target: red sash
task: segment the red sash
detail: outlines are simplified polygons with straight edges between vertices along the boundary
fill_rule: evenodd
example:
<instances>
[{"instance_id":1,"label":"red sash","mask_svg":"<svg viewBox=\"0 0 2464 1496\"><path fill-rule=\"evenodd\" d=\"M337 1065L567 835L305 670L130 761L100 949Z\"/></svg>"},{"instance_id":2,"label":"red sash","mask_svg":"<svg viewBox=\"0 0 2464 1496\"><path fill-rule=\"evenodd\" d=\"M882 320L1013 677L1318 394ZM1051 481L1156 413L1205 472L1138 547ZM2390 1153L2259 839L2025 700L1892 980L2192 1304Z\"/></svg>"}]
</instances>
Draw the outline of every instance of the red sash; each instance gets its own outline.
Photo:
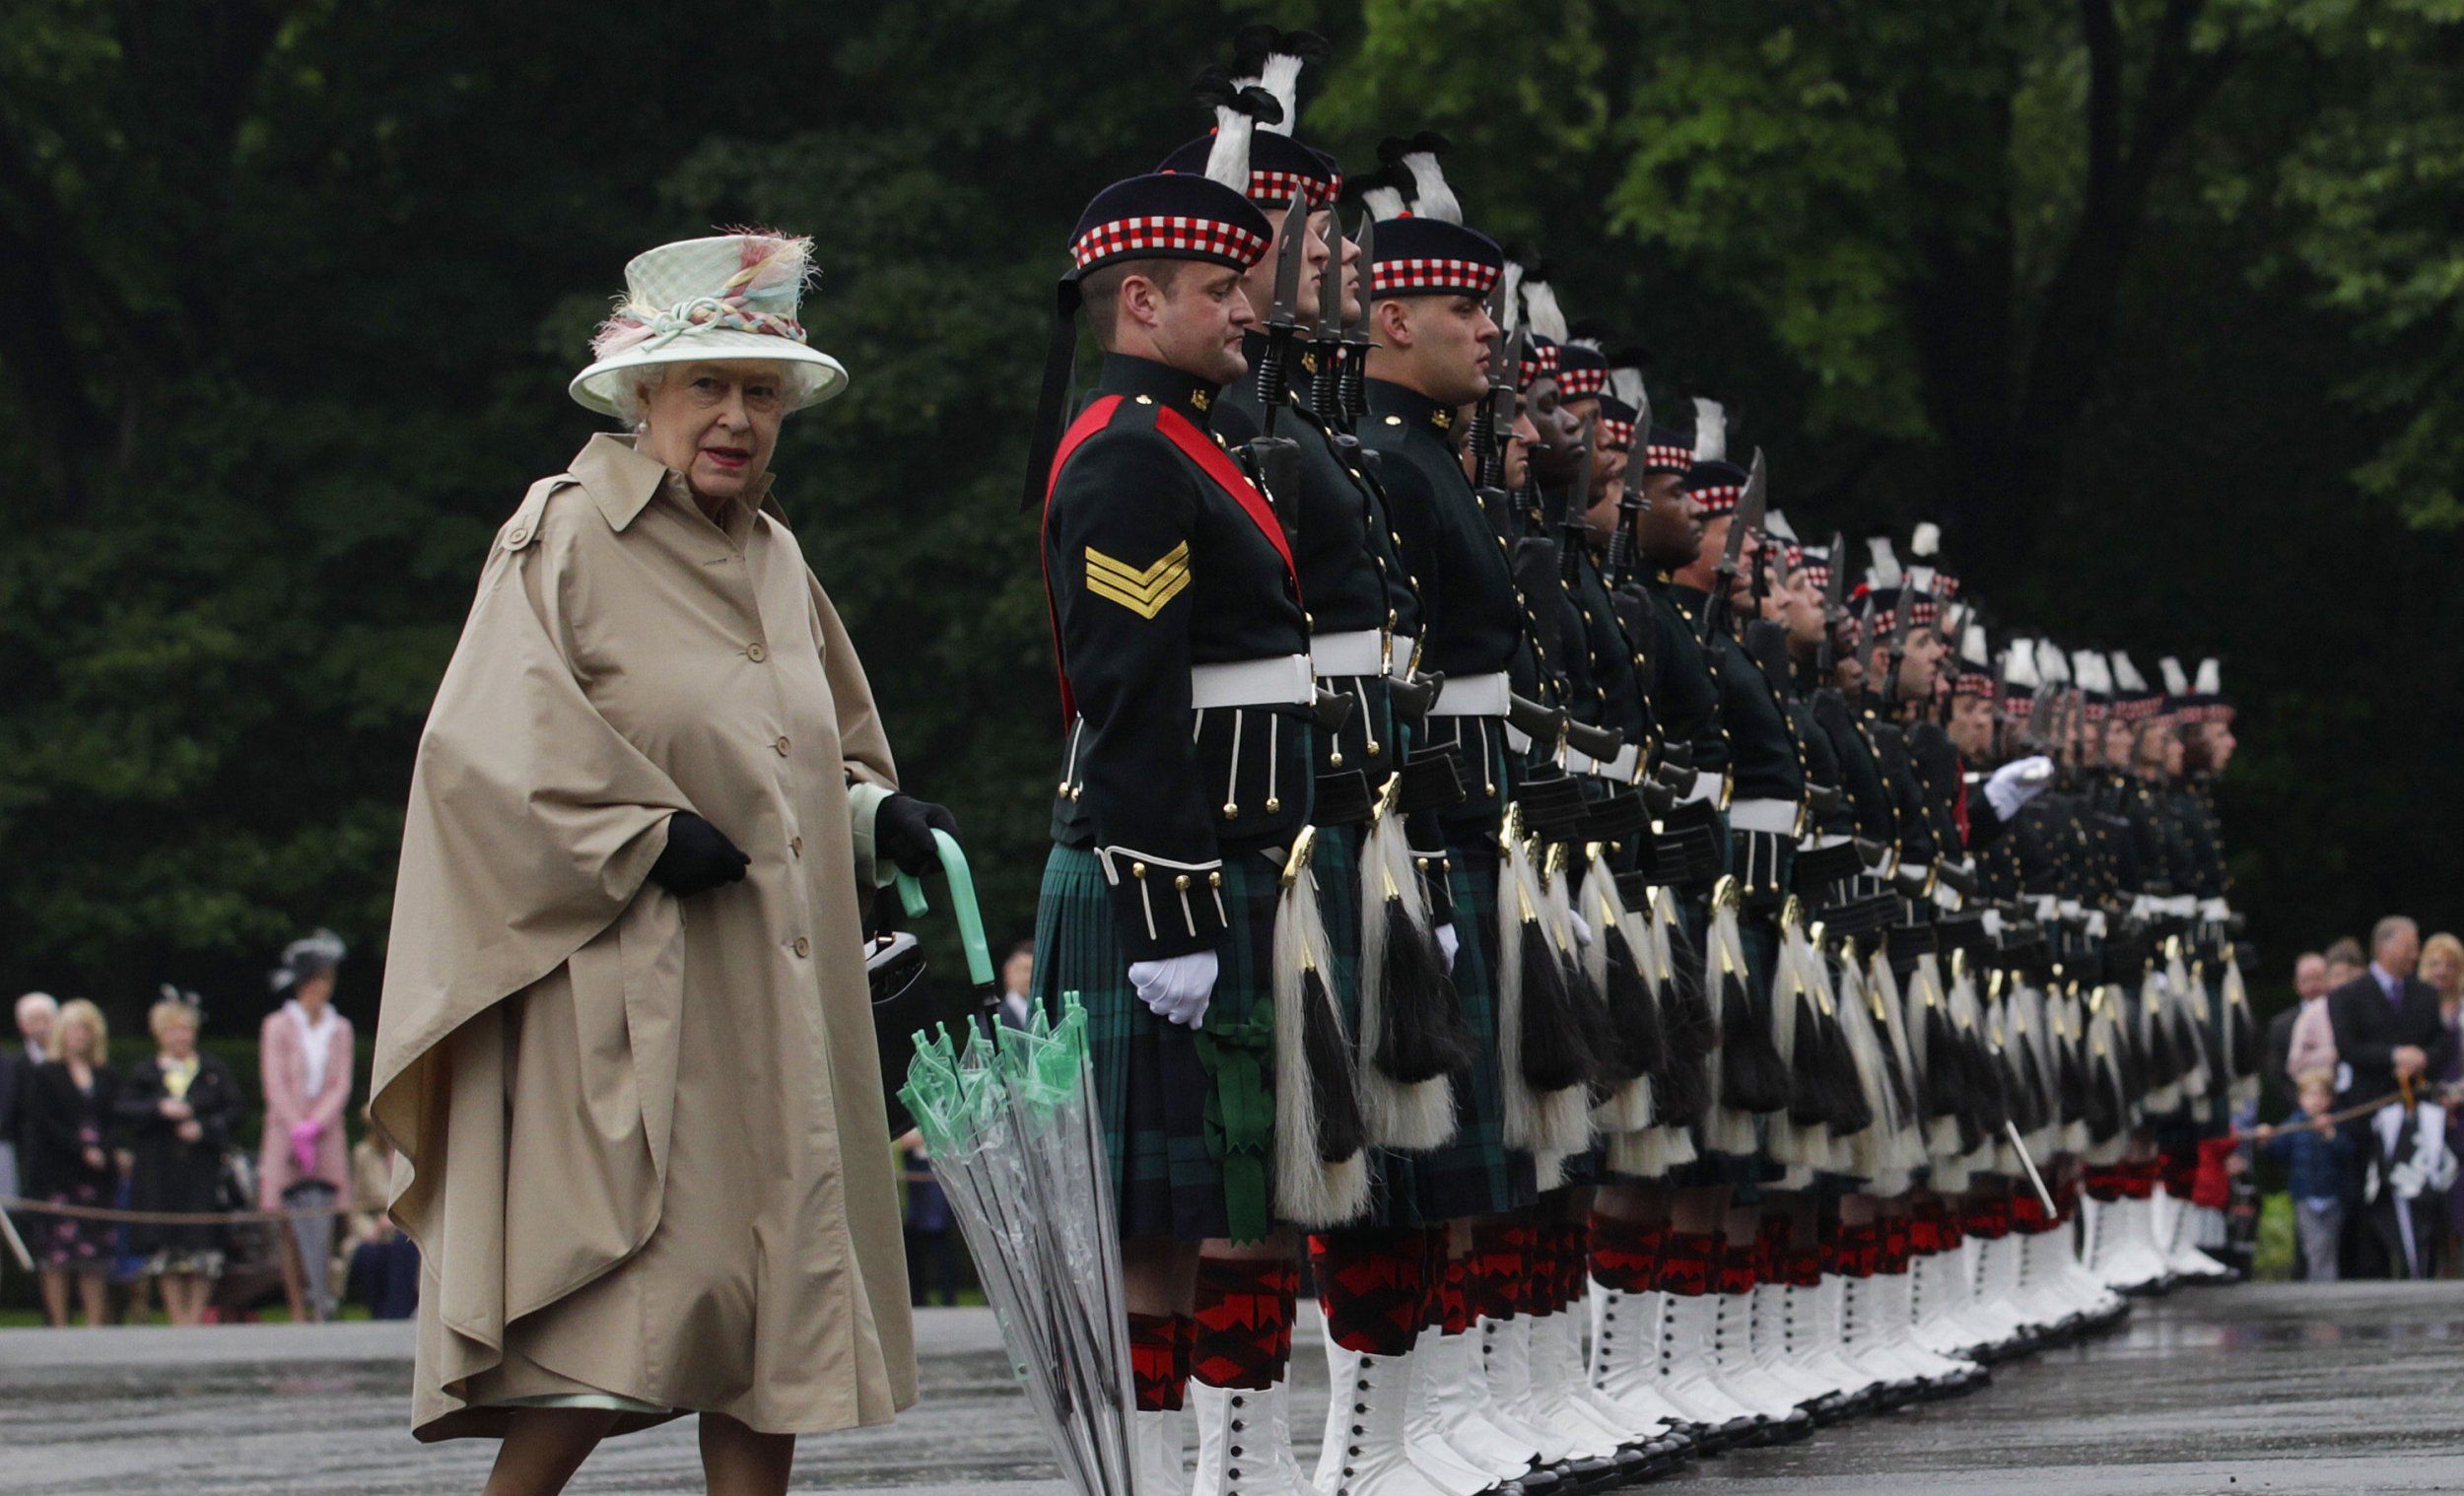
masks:
<instances>
[{"instance_id":1,"label":"red sash","mask_svg":"<svg viewBox=\"0 0 2464 1496\"><path fill-rule=\"evenodd\" d=\"M1165 406L1157 410L1156 429L1239 505L1281 557L1297 596L1298 583L1291 552L1270 505L1235 460L1177 411ZM1126 397L1116 394L1102 396L1090 404L1069 427L1056 452L1047 486L1045 524L1049 526L1050 502L1066 462L1085 442L1108 426ZM1065 735L1077 715L1061 650L1057 612L1053 607L1049 548L1041 546L1047 587L1048 617L1053 629Z\"/></svg>"}]
</instances>

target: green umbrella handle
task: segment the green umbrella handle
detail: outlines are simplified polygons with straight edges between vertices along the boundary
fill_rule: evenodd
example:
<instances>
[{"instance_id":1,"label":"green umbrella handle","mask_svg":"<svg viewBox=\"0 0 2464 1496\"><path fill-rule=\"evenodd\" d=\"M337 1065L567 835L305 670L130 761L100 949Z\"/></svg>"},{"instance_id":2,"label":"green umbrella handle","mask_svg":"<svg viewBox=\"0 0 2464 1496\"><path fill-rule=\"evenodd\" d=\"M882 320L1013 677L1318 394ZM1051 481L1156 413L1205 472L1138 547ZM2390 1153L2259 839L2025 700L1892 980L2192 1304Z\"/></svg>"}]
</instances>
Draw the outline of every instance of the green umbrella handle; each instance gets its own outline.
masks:
<instances>
[{"instance_id":1,"label":"green umbrella handle","mask_svg":"<svg viewBox=\"0 0 2464 1496\"><path fill-rule=\"evenodd\" d=\"M992 985L995 978L966 855L957 841L945 831L936 829L932 832L949 888L972 982L985 988ZM895 881L905 913L911 918L922 918L930 908L922 881L901 870Z\"/></svg>"}]
</instances>

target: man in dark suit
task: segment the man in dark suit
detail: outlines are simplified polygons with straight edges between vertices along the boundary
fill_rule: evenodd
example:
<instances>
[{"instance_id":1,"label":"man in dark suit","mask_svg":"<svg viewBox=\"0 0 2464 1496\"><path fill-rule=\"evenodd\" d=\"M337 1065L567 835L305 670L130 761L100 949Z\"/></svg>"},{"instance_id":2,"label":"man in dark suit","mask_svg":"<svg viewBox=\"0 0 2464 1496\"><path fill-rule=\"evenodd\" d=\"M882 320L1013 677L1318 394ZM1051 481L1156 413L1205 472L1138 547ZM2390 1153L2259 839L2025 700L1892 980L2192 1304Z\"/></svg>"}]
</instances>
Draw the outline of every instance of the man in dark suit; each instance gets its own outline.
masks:
<instances>
[{"instance_id":1,"label":"man in dark suit","mask_svg":"<svg viewBox=\"0 0 2464 1496\"><path fill-rule=\"evenodd\" d=\"M2279 1110L2289 1115L2298 1104L2296 1089L2288 1071L2293 1030L2297 1019L2315 1003L2325 1000L2330 988L2326 957L2314 951L2297 956L2293 976L2298 1001L2271 1019L2266 1038L2266 1066L2263 1079L2267 1096Z\"/></svg>"},{"instance_id":2,"label":"man in dark suit","mask_svg":"<svg viewBox=\"0 0 2464 1496\"><path fill-rule=\"evenodd\" d=\"M2340 1110L2385 1097L2404 1080L2425 1087L2445 1067L2454 1042L2442 1023L2436 991L2413 976L2420 954L2419 928L2412 919L2398 916L2380 919L2371 932L2372 959L2365 974L2331 992L2328 1003L2343 1082L2337 1104ZM2383 1147L2374 1148L2382 1181L2378 1196L2366 1205L2359 1267L2361 1276L2401 1275L2406 1252L2397 1212L2414 1204L2396 1199L2384 1180L2391 1163Z\"/></svg>"}]
</instances>

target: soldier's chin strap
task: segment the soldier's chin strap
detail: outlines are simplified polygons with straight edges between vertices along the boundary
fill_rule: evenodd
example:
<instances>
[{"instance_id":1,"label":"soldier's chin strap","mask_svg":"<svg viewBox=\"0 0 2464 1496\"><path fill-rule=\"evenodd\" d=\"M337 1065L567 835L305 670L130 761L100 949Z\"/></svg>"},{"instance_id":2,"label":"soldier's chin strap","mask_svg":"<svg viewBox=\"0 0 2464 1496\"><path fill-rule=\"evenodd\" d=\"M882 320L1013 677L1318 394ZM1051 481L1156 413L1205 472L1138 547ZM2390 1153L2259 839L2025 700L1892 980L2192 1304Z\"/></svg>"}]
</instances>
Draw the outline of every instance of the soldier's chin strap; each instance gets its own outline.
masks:
<instances>
[{"instance_id":1,"label":"soldier's chin strap","mask_svg":"<svg viewBox=\"0 0 2464 1496\"><path fill-rule=\"evenodd\" d=\"M1023 486L1020 510L1024 511L1042 507L1049 493L1053 466L1063 432L1069 391L1073 383L1078 337L1075 317L1082 301L1079 281L1074 273L1061 281L1057 287L1055 313L1049 337L1044 375Z\"/></svg>"}]
</instances>

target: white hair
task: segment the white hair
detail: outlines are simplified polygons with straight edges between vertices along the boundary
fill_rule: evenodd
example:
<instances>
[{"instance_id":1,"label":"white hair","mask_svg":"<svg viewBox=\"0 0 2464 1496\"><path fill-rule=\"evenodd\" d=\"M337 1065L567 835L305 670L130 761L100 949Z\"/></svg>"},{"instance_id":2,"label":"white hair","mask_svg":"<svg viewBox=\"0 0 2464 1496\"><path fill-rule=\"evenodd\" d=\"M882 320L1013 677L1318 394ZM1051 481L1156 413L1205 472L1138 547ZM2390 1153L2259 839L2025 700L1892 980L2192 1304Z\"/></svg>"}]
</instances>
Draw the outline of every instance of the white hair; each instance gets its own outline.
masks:
<instances>
[{"instance_id":1,"label":"white hair","mask_svg":"<svg viewBox=\"0 0 2464 1496\"><path fill-rule=\"evenodd\" d=\"M57 999L48 993L40 991L30 991L20 996L14 1006L14 1015L21 1024L30 1012L40 1011L56 1016L60 1005Z\"/></svg>"},{"instance_id":2,"label":"white hair","mask_svg":"<svg viewBox=\"0 0 2464 1496\"><path fill-rule=\"evenodd\" d=\"M662 363L645 365L627 373L609 393L617 409L618 418L628 432L638 433L646 427L646 408L648 397L663 387L672 365Z\"/></svg>"}]
</instances>

